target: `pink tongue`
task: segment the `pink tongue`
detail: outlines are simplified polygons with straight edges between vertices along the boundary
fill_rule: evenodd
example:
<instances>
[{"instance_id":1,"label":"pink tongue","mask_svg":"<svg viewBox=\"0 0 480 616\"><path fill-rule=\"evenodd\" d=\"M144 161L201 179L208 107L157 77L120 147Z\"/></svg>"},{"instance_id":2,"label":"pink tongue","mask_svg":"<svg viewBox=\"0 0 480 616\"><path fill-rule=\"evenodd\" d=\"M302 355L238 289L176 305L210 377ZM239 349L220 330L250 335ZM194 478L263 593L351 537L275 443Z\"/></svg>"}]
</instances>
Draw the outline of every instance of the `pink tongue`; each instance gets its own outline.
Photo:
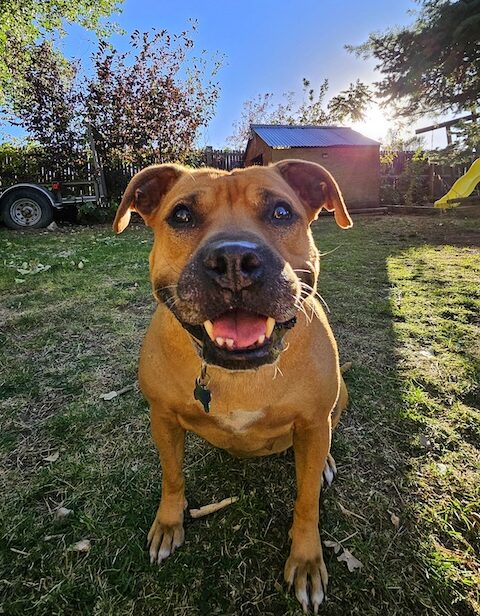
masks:
<instances>
[{"instance_id":1,"label":"pink tongue","mask_svg":"<svg viewBox=\"0 0 480 616\"><path fill-rule=\"evenodd\" d=\"M232 311L231 313L227 313L213 321L213 337L229 338L234 341L234 348L245 348L254 344L260 336L265 334L266 330L266 317L242 311Z\"/></svg>"}]
</instances>

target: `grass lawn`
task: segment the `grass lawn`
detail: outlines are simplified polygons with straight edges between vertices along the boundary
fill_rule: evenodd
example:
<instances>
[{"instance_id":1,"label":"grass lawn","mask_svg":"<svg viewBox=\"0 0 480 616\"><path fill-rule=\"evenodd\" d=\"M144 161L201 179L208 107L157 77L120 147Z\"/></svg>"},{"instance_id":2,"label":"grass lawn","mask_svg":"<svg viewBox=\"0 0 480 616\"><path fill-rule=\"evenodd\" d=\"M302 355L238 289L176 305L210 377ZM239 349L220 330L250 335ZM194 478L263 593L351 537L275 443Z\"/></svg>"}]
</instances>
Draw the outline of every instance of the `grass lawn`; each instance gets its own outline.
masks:
<instances>
[{"instance_id":1,"label":"grass lawn","mask_svg":"<svg viewBox=\"0 0 480 616\"><path fill-rule=\"evenodd\" d=\"M144 543L160 497L160 471L148 424L148 409L137 389L106 402L99 395L135 382L138 349L155 305L149 290L147 259L151 238L149 229L136 225L116 238L107 227L66 229L23 233L0 230L0 497L1 501L0 613L10 615L88 615L105 616L284 615L301 613L294 597L287 592L282 579L295 489L292 453L244 462L212 448L192 434L188 438L186 460L187 497L192 507L239 495L238 502L207 518L186 520L186 544L160 568L150 565ZM323 549L331 578L327 601L319 611L323 616L480 615L479 545L480 517L479 493L480 244L479 220L452 217L358 217L352 230L340 231L330 219L321 219L314 232L323 253L320 290L328 304L343 360L354 362L346 377L352 400L332 443L340 475L322 497L322 540L337 541L363 563L361 569L350 572L331 547ZM89 552L77 552L72 546L84 539L91 541ZM72 512L59 521L55 512L61 505Z\"/></svg>"}]
</instances>

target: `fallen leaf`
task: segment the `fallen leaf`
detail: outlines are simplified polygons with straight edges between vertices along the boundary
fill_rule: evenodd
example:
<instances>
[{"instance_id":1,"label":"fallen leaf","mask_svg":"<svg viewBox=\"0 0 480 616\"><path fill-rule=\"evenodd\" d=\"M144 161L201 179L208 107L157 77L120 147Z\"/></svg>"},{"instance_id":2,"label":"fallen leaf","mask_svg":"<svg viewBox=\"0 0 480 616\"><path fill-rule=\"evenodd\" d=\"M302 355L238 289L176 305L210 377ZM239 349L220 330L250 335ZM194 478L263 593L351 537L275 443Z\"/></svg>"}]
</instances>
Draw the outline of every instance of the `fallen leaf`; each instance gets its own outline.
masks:
<instances>
[{"instance_id":1,"label":"fallen leaf","mask_svg":"<svg viewBox=\"0 0 480 616\"><path fill-rule=\"evenodd\" d=\"M80 261L77 266L79 268L77 269L82 269L84 268L84 264L83 261Z\"/></svg>"},{"instance_id":2,"label":"fallen leaf","mask_svg":"<svg viewBox=\"0 0 480 616\"><path fill-rule=\"evenodd\" d=\"M59 507L55 512L55 517L57 520L61 520L67 517L73 513L73 510L63 507Z\"/></svg>"},{"instance_id":3,"label":"fallen leaf","mask_svg":"<svg viewBox=\"0 0 480 616\"><path fill-rule=\"evenodd\" d=\"M393 512L389 512L391 521L395 529L398 530L400 523L400 518Z\"/></svg>"},{"instance_id":4,"label":"fallen leaf","mask_svg":"<svg viewBox=\"0 0 480 616\"><path fill-rule=\"evenodd\" d=\"M15 278L15 283L20 284L25 282L25 279L17 278Z\"/></svg>"},{"instance_id":5,"label":"fallen leaf","mask_svg":"<svg viewBox=\"0 0 480 616\"><path fill-rule=\"evenodd\" d=\"M329 548L333 548L336 555L339 551L343 549L343 548L340 543L339 543L335 541L334 541L327 540L323 541L324 545Z\"/></svg>"},{"instance_id":6,"label":"fallen leaf","mask_svg":"<svg viewBox=\"0 0 480 616\"><path fill-rule=\"evenodd\" d=\"M352 572L356 569L359 569L363 567L363 564L347 549L343 547L340 543L336 541L324 540L323 542L325 546L334 550L335 554L338 554L341 550L341 554L337 556L337 560L341 562L344 561L347 565L350 572Z\"/></svg>"},{"instance_id":7,"label":"fallen leaf","mask_svg":"<svg viewBox=\"0 0 480 616\"><path fill-rule=\"evenodd\" d=\"M49 265L44 265L40 263L29 266L25 261L20 269L18 267L16 271L22 275L30 275L39 273L48 270L52 267Z\"/></svg>"},{"instance_id":8,"label":"fallen leaf","mask_svg":"<svg viewBox=\"0 0 480 616\"><path fill-rule=\"evenodd\" d=\"M44 458L42 459L45 461L50 462L54 462L58 460L60 454L59 451L55 451L55 452Z\"/></svg>"},{"instance_id":9,"label":"fallen leaf","mask_svg":"<svg viewBox=\"0 0 480 616\"><path fill-rule=\"evenodd\" d=\"M86 539L82 539L73 545L71 548L72 551L83 553L87 553L89 552L91 548L91 544L90 540Z\"/></svg>"},{"instance_id":10,"label":"fallen leaf","mask_svg":"<svg viewBox=\"0 0 480 616\"><path fill-rule=\"evenodd\" d=\"M363 565L349 550L344 548L343 553L336 558L340 562L344 561L347 565L349 572L352 572L363 567Z\"/></svg>"}]
</instances>

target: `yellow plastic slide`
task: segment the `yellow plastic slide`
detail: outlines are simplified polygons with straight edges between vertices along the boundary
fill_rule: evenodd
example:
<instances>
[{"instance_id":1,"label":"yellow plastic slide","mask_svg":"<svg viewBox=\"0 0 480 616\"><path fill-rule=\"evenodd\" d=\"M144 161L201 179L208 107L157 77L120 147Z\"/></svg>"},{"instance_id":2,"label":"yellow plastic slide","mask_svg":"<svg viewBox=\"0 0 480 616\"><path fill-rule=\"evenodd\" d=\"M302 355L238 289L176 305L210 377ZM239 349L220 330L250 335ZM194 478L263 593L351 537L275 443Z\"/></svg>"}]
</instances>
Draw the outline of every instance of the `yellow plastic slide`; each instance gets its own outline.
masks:
<instances>
[{"instance_id":1,"label":"yellow plastic slide","mask_svg":"<svg viewBox=\"0 0 480 616\"><path fill-rule=\"evenodd\" d=\"M480 181L480 158L477 158L472 164L467 172L455 182L449 191L441 198L434 203L435 207L440 208L445 208L460 206L460 202L453 202L454 198L463 198L467 197L472 193L476 186Z\"/></svg>"}]
</instances>

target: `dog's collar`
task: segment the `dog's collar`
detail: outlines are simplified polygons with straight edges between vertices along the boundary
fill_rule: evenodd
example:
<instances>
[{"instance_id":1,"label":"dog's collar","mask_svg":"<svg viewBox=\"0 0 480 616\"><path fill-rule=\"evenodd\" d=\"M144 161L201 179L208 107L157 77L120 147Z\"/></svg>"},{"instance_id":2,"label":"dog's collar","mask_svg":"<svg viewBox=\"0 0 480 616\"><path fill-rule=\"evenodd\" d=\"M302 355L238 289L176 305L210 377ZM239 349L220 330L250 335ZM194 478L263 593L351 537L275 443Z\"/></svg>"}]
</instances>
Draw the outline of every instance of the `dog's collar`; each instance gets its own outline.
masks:
<instances>
[{"instance_id":1,"label":"dog's collar","mask_svg":"<svg viewBox=\"0 0 480 616\"><path fill-rule=\"evenodd\" d=\"M203 346L201 326L197 325L190 325L179 321L182 326L188 333L192 341L194 347L202 361L200 374L195 381L195 386L193 391L194 399L199 401L202 405L205 413L209 413L210 409L210 404L212 395L208 387L210 379L207 374L207 364L203 358Z\"/></svg>"}]
</instances>

